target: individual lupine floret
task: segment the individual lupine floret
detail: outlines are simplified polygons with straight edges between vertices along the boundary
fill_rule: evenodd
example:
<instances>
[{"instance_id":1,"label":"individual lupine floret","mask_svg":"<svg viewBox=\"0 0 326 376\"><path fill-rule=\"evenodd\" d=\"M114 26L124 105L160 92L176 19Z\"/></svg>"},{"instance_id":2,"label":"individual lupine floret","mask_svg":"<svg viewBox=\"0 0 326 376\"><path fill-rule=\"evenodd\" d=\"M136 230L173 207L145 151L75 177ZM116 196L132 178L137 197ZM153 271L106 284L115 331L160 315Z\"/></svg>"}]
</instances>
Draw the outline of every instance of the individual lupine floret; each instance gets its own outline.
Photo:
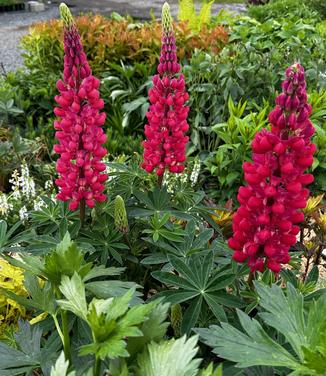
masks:
<instances>
[{"instance_id":1,"label":"individual lupine floret","mask_svg":"<svg viewBox=\"0 0 326 376\"><path fill-rule=\"evenodd\" d=\"M70 12L65 4L60 4L61 16L64 22L64 67L63 80L57 81L57 87L60 93L54 98L60 107L56 107L54 111L58 119L54 124L56 131L56 137L60 143L54 146L54 151L60 155L56 167L60 176L56 183L60 190L57 196L59 200L70 201L69 206L70 210L76 210L81 202L92 208L96 202L102 202L107 198L103 193L104 183L107 179L107 175L102 173L107 168L101 160L106 154L106 149L101 145L107 140L102 128L105 121L105 114L98 112L104 107L104 103L99 94L99 80L93 76L85 55L78 32Z\"/></svg>"},{"instance_id":2,"label":"individual lupine floret","mask_svg":"<svg viewBox=\"0 0 326 376\"><path fill-rule=\"evenodd\" d=\"M185 104L189 97L185 90L185 83L183 75L177 75L180 71L180 66L177 62L175 39L172 24L169 5L165 3L162 9L162 43L160 61L157 71L159 73L153 77L153 87L149 92L149 99L151 104L147 113L148 124L144 126L146 139L143 143L144 150L142 167L149 173L155 170L157 175L164 175L165 168L174 173L181 173L184 169L184 163L186 159L186 145L189 139L185 134L189 128L187 121L189 109Z\"/></svg>"},{"instance_id":3,"label":"individual lupine floret","mask_svg":"<svg viewBox=\"0 0 326 376\"><path fill-rule=\"evenodd\" d=\"M286 79L282 84L283 91L276 99L277 106L270 114L271 132L264 129L257 133L252 143L253 163L245 162L243 166L245 180L248 184L239 188L238 197L240 206L233 218L233 237L229 239L228 245L234 250L233 259L238 262L247 262L252 272L256 270L263 272L265 266L276 273L280 271L281 265L290 262L289 248L296 243L296 237L300 230L299 223L305 219L301 209L305 208L310 191L305 186L313 182L313 175L304 173L306 169L313 164L313 155L316 149L315 145L311 143L311 137L315 131L309 118L311 107L307 102L306 86L303 67L298 64L294 64L286 70Z\"/></svg>"}]
</instances>

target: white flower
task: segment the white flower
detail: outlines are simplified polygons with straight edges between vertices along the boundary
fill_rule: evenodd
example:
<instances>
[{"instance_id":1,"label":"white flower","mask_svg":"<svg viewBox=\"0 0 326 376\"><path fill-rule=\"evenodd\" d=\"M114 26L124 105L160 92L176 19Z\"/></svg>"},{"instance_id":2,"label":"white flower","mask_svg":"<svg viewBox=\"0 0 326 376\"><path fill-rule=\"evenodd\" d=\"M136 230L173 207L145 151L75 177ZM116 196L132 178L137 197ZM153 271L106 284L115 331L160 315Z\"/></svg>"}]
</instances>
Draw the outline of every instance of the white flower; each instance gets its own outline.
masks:
<instances>
[{"instance_id":1,"label":"white flower","mask_svg":"<svg viewBox=\"0 0 326 376\"><path fill-rule=\"evenodd\" d=\"M35 188L35 183L32 177L30 177L29 173L29 169L25 161L24 161L21 167L20 187L22 188L22 192L24 196L28 199L36 196Z\"/></svg>"},{"instance_id":2,"label":"white flower","mask_svg":"<svg viewBox=\"0 0 326 376\"><path fill-rule=\"evenodd\" d=\"M41 207L46 206L44 201L40 198L38 196L34 202L34 210L37 211L41 209Z\"/></svg>"},{"instance_id":3,"label":"white flower","mask_svg":"<svg viewBox=\"0 0 326 376\"><path fill-rule=\"evenodd\" d=\"M46 181L44 186L45 190L51 190L53 187L53 182L52 180L48 180Z\"/></svg>"},{"instance_id":4,"label":"white flower","mask_svg":"<svg viewBox=\"0 0 326 376\"><path fill-rule=\"evenodd\" d=\"M21 174L16 170L13 171L12 177L9 181L12 185L12 189L13 191L12 196L15 200L19 199L23 196L28 199L32 198L36 196L35 187L35 183L32 177L30 176L29 169L25 161L24 161L21 166Z\"/></svg>"},{"instance_id":5,"label":"white flower","mask_svg":"<svg viewBox=\"0 0 326 376\"><path fill-rule=\"evenodd\" d=\"M8 199L6 195L2 193L0 193L0 216L2 216L7 217L8 213L13 209L13 205L8 202Z\"/></svg>"},{"instance_id":6,"label":"white flower","mask_svg":"<svg viewBox=\"0 0 326 376\"><path fill-rule=\"evenodd\" d=\"M19 216L22 221L23 221L28 218L28 214L26 206L23 206L19 211Z\"/></svg>"},{"instance_id":7,"label":"white flower","mask_svg":"<svg viewBox=\"0 0 326 376\"><path fill-rule=\"evenodd\" d=\"M198 180L200 172L201 167L201 163L199 159L197 157L194 162L193 170L192 171L190 177L191 187L195 186Z\"/></svg>"},{"instance_id":8,"label":"white flower","mask_svg":"<svg viewBox=\"0 0 326 376\"><path fill-rule=\"evenodd\" d=\"M12 196L14 200L17 200L21 198L20 187L20 176L18 170L15 169L12 174L12 178L8 181L12 184L12 192L13 190Z\"/></svg>"}]
</instances>

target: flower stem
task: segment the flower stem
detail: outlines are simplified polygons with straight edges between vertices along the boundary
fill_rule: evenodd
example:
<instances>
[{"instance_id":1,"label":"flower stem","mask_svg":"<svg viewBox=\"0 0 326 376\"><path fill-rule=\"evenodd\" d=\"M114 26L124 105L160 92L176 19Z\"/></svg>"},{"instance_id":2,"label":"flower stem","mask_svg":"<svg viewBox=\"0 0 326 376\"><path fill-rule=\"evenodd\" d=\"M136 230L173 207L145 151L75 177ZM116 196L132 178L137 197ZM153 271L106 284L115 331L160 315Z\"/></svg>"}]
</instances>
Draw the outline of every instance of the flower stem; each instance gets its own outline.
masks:
<instances>
[{"instance_id":1,"label":"flower stem","mask_svg":"<svg viewBox=\"0 0 326 376\"><path fill-rule=\"evenodd\" d=\"M86 206L85 208L85 199L82 199L80 202L80 219L81 227L85 226L84 225L85 219Z\"/></svg>"},{"instance_id":2,"label":"flower stem","mask_svg":"<svg viewBox=\"0 0 326 376\"><path fill-rule=\"evenodd\" d=\"M68 320L67 311L61 310L62 331L64 343L64 352L66 360L68 360L71 364L71 355L70 338L69 333Z\"/></svg>"},{"instance_id":3,"label":"flower stem","mask_svg":"<svg viewBox=\"0 0 326 376\"><path fill-rule=\"evenodd\" d=\"M159 188L161 189L162 187L163 180L164 174L160 175L158 177L157 183Z\"/></svg>"},{"instance_id":4,"label":"flower stem","mask_svg":"<svg viewBox=\"0 0 326 376\"><path fill-rule=\"evenodd\" d=\"M254 272L250 272L248 278L247 282L251 289L253 289L254 288L253 281L255 278L255 274Z\"/></svg>"},{"instance_id":5,"label":"flower stem","mask_svg":"<svg viewBox=\"0 0 326 376\"><path fill-rule=\"evenodd\" d=\"M94 372L94 376L100 376L101 366L101 359L99 357L95 357Z\"/></svg>"},{"instance_id":6,"label":"flower stem","mask_svg":"<svg viewBox=\"0 0 326 376\"><path fill-rule=\"evenodd\" d=\"M56 329L62 342L62 343L64 347L64 337L59 324L56 314L55 314L53 315L52 316L52 317L54 321Z\"/></svg>"}]
</instances>

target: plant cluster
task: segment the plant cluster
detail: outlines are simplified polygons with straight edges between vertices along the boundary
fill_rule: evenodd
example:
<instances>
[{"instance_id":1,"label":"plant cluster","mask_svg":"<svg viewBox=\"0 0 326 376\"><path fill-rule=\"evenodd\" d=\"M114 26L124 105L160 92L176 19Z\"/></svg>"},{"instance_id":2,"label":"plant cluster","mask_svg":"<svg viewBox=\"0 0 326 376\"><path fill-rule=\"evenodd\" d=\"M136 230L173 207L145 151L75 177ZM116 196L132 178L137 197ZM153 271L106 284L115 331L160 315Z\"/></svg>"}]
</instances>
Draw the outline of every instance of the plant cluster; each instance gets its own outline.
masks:
<instances>
[{"instance_id":1,"label":"plant cluster","mask_svg":"<svg viewBox=\"0 0 326 376\"><path fill-rule=\"evenodd\" d=\"M40 176L49 171L50 183L37 177L35 165L31 168L27 152L15 155L15 171L8 170L0 198L0 318L3 322L0 343L0 375L32 376L244 376L263 375L324 376L326 371L325 312L326 287L323 264L326 234L326 217L323 195L309 197L308 185L315 178L321 188L325 166L325 93L319 89L323 86L323 64L314 66L324 50L320 35L311 25L292 20L268 20L264 24L240 15L230 23L230 41L217 56L202 50L194 53L189 64L180 55L179 24L173 24L168 4L163 5L161 36L157 35L156 55L157 73L153 78L154 64L141 60L155 53L139 50L134 64L130 55L122 62L96 60L88 48L90 42L94 51L108 46L98 44L99 40L113 36L117 49L126 36L104 34L117 23L125 24L124 32L139 36L144 29L159 23L127 27L131 21L115 16L109 20L96 16L93 22L104 22L104 33L87 34L85 25L75 24L66 5L60 5L63 24L56 22L52 33L64 39L64 54L51 57L53 78L65 65L56 89L48 87L58 104L54 110L57 118L43 114L55 129L57 142L53 150L60 155L56 167L60 177L55 181L54 163L38 172ZM2 137L8 137L16 120L21 119L17 99L23 93L17 88L5 102L8 116L4 116ZM100 81L91 74L92 63L110 67ZM207 28L207 39L214 35L214 25L204 25L196 38ZM37 75L43 69L43 80L48 69L46 64L29 73ZM128 155L112 156L113 145L120 151L129 151ZM300 51L305 67L293 60ZM287 65L281 94L277 92ZM143 153L132 147L139 144L143 140ZM32 129L26 127L24 135L32 135ZM276 107L267 116L276 97ZM6 98L8 86L0 94ZM79 29L84 33L82 47ZM298 47L305 40L306 50ZM237 201L232 200L239 187ZM139 40L139 47L149 42Z\"/></svg>"}]
</instances>

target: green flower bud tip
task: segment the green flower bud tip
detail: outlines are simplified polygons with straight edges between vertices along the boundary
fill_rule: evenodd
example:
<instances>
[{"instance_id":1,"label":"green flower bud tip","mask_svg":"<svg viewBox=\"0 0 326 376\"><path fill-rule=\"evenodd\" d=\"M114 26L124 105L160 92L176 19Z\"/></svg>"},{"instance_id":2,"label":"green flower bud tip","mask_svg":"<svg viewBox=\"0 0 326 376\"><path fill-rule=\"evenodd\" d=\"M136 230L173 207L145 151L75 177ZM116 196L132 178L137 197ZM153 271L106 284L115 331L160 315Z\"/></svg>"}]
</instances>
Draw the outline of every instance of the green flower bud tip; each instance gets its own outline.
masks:
<instances>
[{"instance_id":1,"label":"green flower bud tip","mask_svg":"<svg viewBox=\"0 0 326 376\"><path fill-rule=\"evenodd\" d=\"M170 11L170 7L168 3L166 2L165 2L162 8L162 23L163 31L167 33L171 31L172 31L172 19Z\"/></svg>"},{"instance_id":2,"label":"green flower bud tip","mask_svg":"<svg viewBox=\"0 0 326 376\"><path fill-rule=\"evenodd\" d=\"M118 195L115 199L114 206L114 219L116 228L120 231L126 233L130 230L129 229L127 214L124 201L122 197Z\"/></svg>"},{"instance_id":3,"label":"green flower bud tip","mask_svg":"<svg viewBox=\"0 0 326 376\"><path fill-rule=\"evenodd\" d=\"M61 18L64 23L64 25L68 28L70 28L74 23L74 21L71 13L69 9L65 3L61 3L59 7L60 11Z\"/></svg>"}]
</instances>

